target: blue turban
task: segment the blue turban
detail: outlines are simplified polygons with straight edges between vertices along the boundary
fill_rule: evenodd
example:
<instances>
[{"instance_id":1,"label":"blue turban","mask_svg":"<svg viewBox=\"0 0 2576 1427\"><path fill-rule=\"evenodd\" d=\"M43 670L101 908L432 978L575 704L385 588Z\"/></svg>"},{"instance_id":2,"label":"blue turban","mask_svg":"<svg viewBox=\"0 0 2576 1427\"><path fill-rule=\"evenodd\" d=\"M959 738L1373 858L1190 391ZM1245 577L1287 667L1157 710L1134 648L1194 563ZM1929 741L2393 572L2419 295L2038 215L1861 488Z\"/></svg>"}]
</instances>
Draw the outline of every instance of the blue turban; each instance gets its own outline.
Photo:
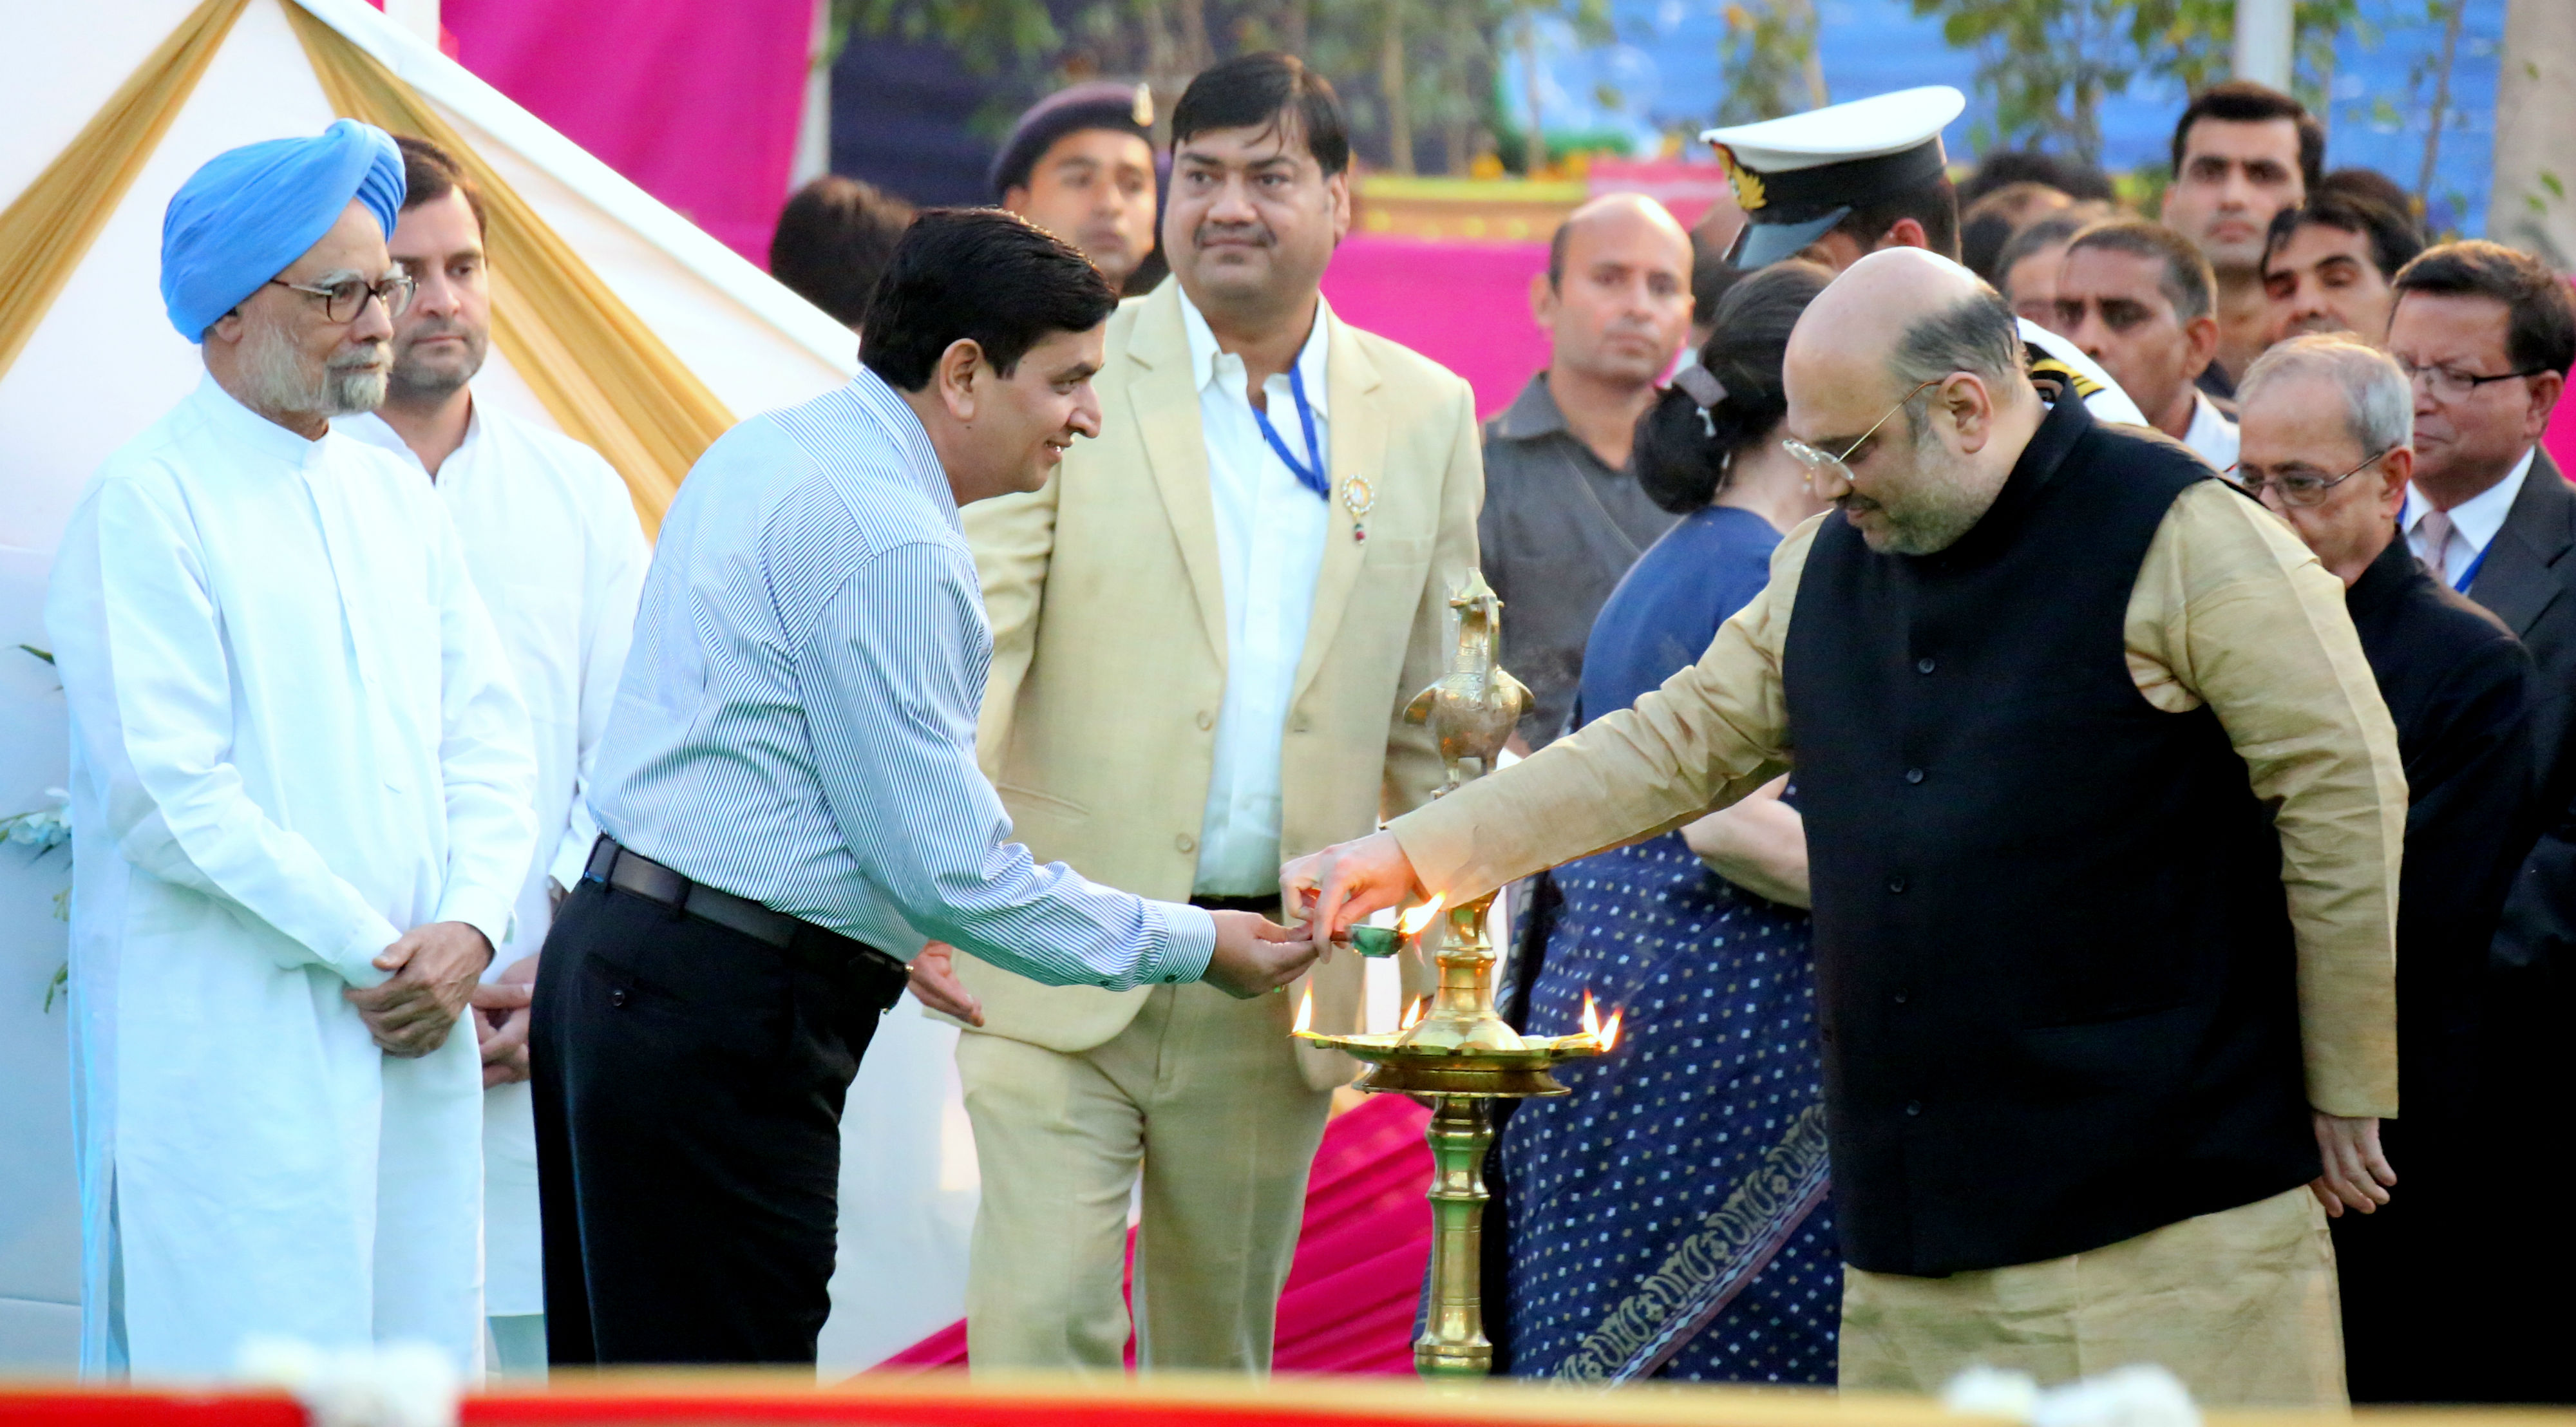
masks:
<instances>
[{"instance_id":1,"label":"blue turban","mask_svg":"<svg viewBox=\"0 0 2576 1427\"><path fill-rule=\"evenodd\" d=\"M270 140L232 149L207 162L178 190L165 213L160 286L170 321L189 342L200 342L206 330L322 240L353 200L363 203L390 237L406 192L401 152L387 132L343 118L314 138Z\"/></svg>"}]
</instances>

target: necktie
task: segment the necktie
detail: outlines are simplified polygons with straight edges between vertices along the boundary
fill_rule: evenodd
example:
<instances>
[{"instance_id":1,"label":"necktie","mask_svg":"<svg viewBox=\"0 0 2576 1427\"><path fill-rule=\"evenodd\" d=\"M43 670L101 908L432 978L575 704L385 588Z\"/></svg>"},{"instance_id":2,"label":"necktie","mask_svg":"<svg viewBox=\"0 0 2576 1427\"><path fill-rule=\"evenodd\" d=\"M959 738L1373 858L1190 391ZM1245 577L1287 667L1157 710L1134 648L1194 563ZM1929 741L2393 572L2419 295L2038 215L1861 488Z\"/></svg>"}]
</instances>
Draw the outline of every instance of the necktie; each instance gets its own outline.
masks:
<instances>
[{"instance_id":1,"label":"necktie","mask_svg":"<svg viewBox=\"0 0 2576 1427\"><path fill-rule=\"evenodd\" d=\"M2452 520L2441 511L2428 509L2419 519L2418 526L2430 548L2428 554L2424 556L2424 563L2435 578L2447 584L2449 580L2447 565L2448 544L2452 531Z\"/></svg>"}]
</instances>

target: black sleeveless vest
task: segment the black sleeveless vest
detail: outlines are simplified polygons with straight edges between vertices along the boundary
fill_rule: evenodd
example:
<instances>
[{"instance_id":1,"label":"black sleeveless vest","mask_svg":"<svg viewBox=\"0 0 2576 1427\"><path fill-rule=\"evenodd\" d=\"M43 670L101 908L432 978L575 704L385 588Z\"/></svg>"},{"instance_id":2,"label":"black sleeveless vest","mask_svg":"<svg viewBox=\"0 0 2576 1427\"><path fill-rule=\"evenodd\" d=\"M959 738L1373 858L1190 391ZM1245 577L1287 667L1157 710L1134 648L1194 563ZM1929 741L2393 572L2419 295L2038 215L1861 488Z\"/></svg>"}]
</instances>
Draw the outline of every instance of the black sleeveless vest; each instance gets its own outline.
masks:
<instances>
[{"instance_id":1,"label":"black sleeveless vest","mask_svg":"<svg viewBox=\"0 0 2576 1427\"><path fill-rule=\"evenodd\" d=\"M1991 511L1951 549L1924 558L1874 554L1841 517L1827 518L1805 563L1783 659L1786 699L1813 877L1814 931L1836 1208L1846 1260L1868 1271L1930 1276L2042 1260L2103 1246L2185 1218L2249 1203L2311 1180L2320 1170L2303 1083L2293 953L2277 837L2214 713L2157 711L2138 691L2125 661L2124 616L2148 544L2177 495L2211 473L2176 444L2094 423L2079 401L2061 400L2047 416Z\"/></svg>"}]
</instances>

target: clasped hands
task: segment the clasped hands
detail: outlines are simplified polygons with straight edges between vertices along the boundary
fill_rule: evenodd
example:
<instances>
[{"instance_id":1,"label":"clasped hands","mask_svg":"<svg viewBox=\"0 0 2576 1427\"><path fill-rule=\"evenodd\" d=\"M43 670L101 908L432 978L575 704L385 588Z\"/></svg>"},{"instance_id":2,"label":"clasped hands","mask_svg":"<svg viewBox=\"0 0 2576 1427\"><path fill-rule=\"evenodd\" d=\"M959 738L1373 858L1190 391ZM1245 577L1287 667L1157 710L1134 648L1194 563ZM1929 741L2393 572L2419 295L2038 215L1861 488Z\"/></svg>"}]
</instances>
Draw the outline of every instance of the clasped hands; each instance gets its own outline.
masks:
<instances>
[{"instance_id":1,"label":"clasped hands","mask_svg":"<svg viewBox=\"0 0 2576 1427\"><path fill-rule=\"evenodd\" d=\"M1293 861L1281 870L1282 906L1305 909L1301 925L1292 929L1250 912L1215 911L1216 943L1203 981L1244 1000L1287 986L1328 954L1333 941L1353 922L1418 890L1413 869L1392 836L1382 832ZM955 975L953 946L932 940L909 965L909 988L923 1006L974 1026L984 1025L982 1004Z\"/></svg>"},{"instance_id":2,"label":"clasped hands","mask_svg":"<svg viewBox=\"0 0 2576 1427\"><path fill-rule=\"evenodd\" d=\"M371 963L391 976L376 987L344 989L343 996L359 1012L375 1042L389 1055L405 1058L424 1057L440 1048L471 1000L480 977L495 952L482 931L461 921L427 923L404 933Z\"/></svg>"}]
</instances>

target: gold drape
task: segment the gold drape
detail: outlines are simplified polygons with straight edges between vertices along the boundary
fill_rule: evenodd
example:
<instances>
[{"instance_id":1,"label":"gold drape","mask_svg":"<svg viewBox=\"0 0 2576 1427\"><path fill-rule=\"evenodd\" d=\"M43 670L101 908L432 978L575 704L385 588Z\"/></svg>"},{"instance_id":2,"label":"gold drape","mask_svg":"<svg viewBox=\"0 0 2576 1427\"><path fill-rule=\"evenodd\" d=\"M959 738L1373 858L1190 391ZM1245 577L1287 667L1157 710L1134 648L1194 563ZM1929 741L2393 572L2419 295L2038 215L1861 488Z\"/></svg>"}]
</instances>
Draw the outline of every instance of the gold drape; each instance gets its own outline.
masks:
<instances>
[{"instance_id":1,"label":"gold drape","mask_svg":"<svg viewBox=\"0 0 2576 1427\"><path fill-rule=\"evenodd\" d=\"M55 160L0 215L0 375L9 369L161 140L248 0L204 0L143 62Z\"/></svg>"},{"instance_id":2,"label":"gold drape","mask_svg":"<svg viewBox=\"0 0 2576 1427\"><path fill-rule=\"evenodd\" d=\"M432 108L383 65L291 0L280 0L336 113L436 143L454 156L480 190L486 217L495 340L562 429L600 452L624 478L648 533L653 533L691 463L734 419L718 399L484 160Z\"/></svg>"}]
</instances>

